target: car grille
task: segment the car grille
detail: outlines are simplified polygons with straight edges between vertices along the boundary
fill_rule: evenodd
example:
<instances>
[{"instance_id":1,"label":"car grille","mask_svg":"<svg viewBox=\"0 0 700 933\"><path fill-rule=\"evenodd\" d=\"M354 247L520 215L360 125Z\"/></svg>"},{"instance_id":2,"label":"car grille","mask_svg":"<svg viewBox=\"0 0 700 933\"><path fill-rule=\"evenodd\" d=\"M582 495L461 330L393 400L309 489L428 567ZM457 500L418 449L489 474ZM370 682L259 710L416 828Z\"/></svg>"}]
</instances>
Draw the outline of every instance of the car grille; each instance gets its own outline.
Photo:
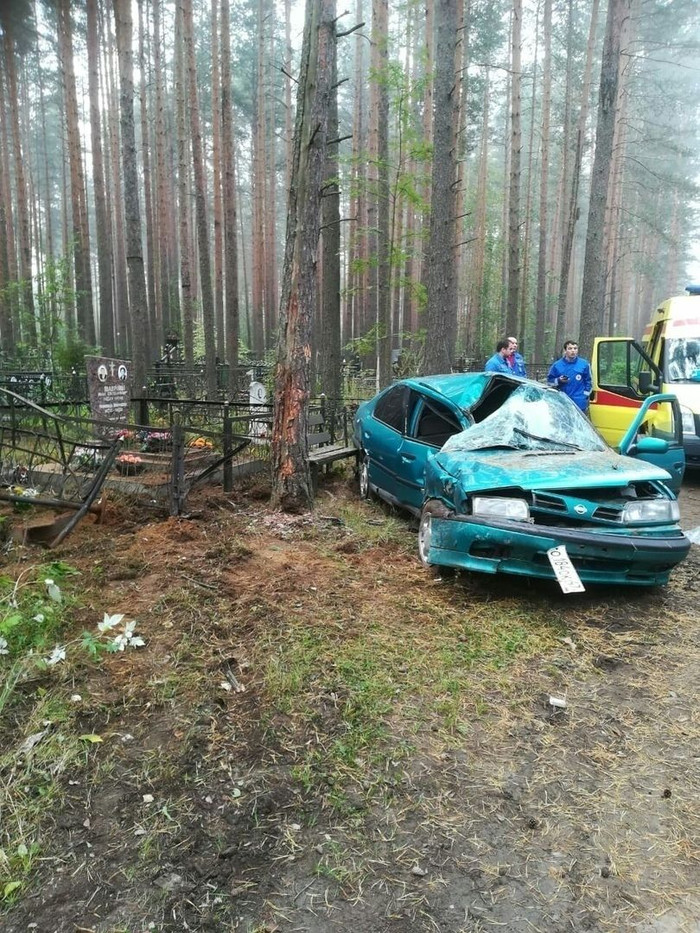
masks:
<instances>
[{"instance_id":1,"label":"car grille","mask_svg":"<svg viewBox=\"0 0 700 933\"><path fill-rule=\"evenodd\" d=\"M564 515L567 511L567 507L563 498L550 494L537 492L533 494L533 508L564 513Z\"/></svg>"},{"instance_id":2,"label":"car grille","mask_svg":"<svg viewBox=\"0 0 700 933\"><path fill-rule=\"evenodd\" d=\"M594 512L593 517L597 520L619 522L621 519L621 510L618 508L604 506L600 506Z\"/></svg>"}]
</instances>

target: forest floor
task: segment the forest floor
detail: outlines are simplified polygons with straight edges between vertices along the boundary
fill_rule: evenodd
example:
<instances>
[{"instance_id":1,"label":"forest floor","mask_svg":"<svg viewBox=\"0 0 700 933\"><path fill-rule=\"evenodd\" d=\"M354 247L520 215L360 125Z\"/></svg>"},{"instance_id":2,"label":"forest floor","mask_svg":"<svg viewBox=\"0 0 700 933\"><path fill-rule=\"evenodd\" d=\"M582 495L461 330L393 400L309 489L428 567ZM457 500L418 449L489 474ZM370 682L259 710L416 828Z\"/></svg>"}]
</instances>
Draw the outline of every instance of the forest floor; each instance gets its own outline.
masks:
<instances>
[{"instance_id":1,"label":"forest floor","mask_svg":"<svg viewBox=\"0 0 700 933\"><path fill-rule=\"evenodd\" d=\"M4 552L4 611L8 643L22 631L33 656L0 656L0 926L5 933L185 931L408 933L616 931L700 931L700 717L697 682L700 665L700 548L696 546L665 588L604 590L563 597L553 585L464 574L445 580L426 571L416 557L415 531L406 519L357 498L349 471L323 481L314 514L293 517L270 511L261 484L227 496L213 488L191 497L189 518L164 520L124 503L110 503L102 526L87 520L53 552L15 545ZM686 529L700 525L700 478L688 480L681 498ZM54 644L65 646L65 660L37 666L36 657L51 655ZM125 614L118 626L100 633L104 614ZM125 651L103 650L118 631Z\"/></svg>"}]
</instances>

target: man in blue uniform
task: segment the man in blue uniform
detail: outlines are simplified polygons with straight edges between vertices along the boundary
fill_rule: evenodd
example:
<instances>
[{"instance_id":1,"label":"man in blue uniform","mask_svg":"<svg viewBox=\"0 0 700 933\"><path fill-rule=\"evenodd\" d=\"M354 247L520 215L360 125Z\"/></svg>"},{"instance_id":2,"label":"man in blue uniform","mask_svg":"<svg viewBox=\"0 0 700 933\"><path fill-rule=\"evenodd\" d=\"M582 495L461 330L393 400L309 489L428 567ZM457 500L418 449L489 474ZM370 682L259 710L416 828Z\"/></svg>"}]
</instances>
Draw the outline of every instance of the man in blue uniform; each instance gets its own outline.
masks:
<instances>
[{"instance_id":1,"label":"man in blue uniform","mask_svg":"<svg viewBox=\"0 0 700 933\"><path fill-rule=\"evenodd\" d=\"M496 352L486 363L484 367L484 371L489 372L497 372L501 373L512 374L513 371L508 361L508 357L511 351L509 339L504 339L497 342Z\"/></svg>"},{"instance_id":2,"label":"man in blue uniform","mask_svg":"<svg viewBox=\"0 0 700 933\"><path fill-rule=\"evenodd\" d=\"M566 393L583 412L587 411L592 384L592 378L589 363L578 356L578 345L575 341L567 340L563 347L563 356L552 365L549 371L547 379L548 384Z\"/></svg>"},{"instance_id":3,"label":"man in blue uniform","mask_svg":"<svg viewBox=\"0 0 700 933\"><path fill-rule=\"evenodd\" d=\"M508 359L509 364L514 375L515 375L527 378L526 365L523 357L518 351L518 342L516 338L511 336L507 338L511 345L512 352Z\"/></svg>"}]
</instances>

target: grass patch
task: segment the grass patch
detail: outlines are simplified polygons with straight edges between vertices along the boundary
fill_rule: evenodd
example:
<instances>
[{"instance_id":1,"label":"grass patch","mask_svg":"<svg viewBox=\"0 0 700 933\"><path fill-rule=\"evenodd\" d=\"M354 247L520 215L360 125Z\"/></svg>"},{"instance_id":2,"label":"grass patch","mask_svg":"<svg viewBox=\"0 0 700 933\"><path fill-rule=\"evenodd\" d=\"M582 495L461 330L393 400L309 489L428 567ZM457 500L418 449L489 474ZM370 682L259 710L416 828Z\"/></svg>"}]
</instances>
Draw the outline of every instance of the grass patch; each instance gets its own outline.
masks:
<instances>
[{"instance_id":1,"label":"grass patch","mask_svg":"<svg viewBox=\"0 0 700 933\"><path fill-rule=\"evenodd\" d=\"M469 730L472 722L488 708L483 702L484 686L490 679L495 690L518 692L518 669L557 646L562 624L553 615L524 613L515 602L485 604L470 600L459 587L452 584L437 586L418 569L422 576L412 589L379 580L381 600L365 593L366 601L339 619L337 605L315 602L313 615L302 610L288 615L285 628L268 633L258 646L265 690L274 706L290 718L292 736L284 744L297 746L298 761L294 775L308 793L321 784L332 784L337 794L339 782L360 772L371 785L384 784L383 778L412 748L416 734L427 726L440 733L459 734ZM502 674L510 675L505 685Z\"/></svg>"},{"instance_id":2,"label":"grass patch","mask_svg":"<svg viewBox=\"0 0 700 933\"><path fill-rule=\"evenodd\" d=\"M26 714L22 740L0 753L0 885L0 901L13 902L24 888L35 861L42 851L43 830L47 815L60 809L62 797L62 776L68 772L74 777L85 766L89 752L85 744L73 729L73 712L55 693L38 690L34 706Z\"/></svg>"}]
</instances>

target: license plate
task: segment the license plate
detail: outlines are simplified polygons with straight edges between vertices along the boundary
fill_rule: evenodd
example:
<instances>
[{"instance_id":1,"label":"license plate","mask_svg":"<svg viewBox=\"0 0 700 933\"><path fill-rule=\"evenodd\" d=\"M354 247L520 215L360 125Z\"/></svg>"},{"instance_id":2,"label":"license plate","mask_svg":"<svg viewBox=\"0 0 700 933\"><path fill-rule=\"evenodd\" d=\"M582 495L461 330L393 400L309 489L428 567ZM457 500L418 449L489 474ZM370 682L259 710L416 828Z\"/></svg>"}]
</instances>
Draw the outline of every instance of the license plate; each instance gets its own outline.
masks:
<instances>
[{"instance_id":1,"label":"license plate","mask_svg":"<svg viewBox=\"0 0 700 933\"><path fill-rule=\"evenodd\" d=\"M585 588L577 572L570 559L565 546L563 545L548 550L547 553L550 563L563 593L585 592Z\"/></svg>"}]
</instances>

